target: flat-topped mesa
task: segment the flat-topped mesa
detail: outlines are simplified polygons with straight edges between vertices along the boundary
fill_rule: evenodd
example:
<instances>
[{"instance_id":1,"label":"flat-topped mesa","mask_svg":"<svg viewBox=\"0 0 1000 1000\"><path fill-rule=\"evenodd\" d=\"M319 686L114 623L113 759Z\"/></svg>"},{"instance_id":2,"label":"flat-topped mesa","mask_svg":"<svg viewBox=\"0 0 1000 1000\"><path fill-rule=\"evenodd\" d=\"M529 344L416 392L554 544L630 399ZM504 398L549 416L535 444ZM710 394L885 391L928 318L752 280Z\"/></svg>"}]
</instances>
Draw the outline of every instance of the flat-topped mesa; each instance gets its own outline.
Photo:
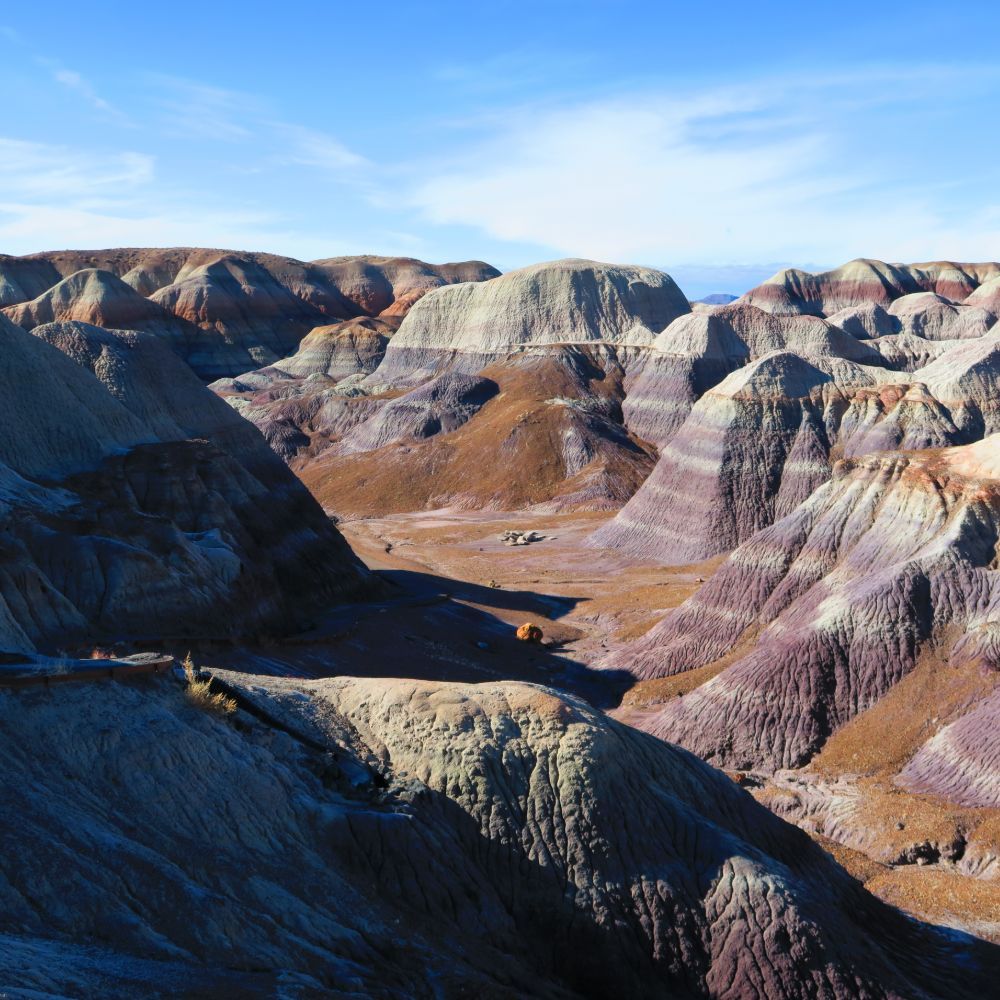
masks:
<instances>
[{"instance_id":1,"label":"flat-topped mesa","mask_svg":"<svg viewBox=\"0 0 1000 1000\"><path fill-rule=\"evenodd\" d=\"M339 320L384 314L389 323L396 323L425 292L458 281L483 281L500 273L482 262L433 265L409 258L364 256L304 262L271 254L190 248L152 249L126 248L112 250L51 252L24 257L0 257L0 303L16 321L29 326L51 321L78 320L115 328L144 329L170 339L173 348L204 378L231 376L275 362L293 353L308 330ZM76 276L102 274L97 283Z\"/></svg>"},{"instance_id":2,"label":"flat-topped mesa","mask_svg":"<svg viewBox=\"0 0 1000 1000\"><path fill-rule=\"evenodd\" d=\"M647 728L723 765L767 769L798 766L808 760L837 728L872 706L912 670L925 643L934 642L940 653L956 635L961 637L951 651L951 662L998 661L997 622L1000 611L1000 590L993 567L1000 528L1000 435L970 445L929 451L871 455L839 463L833 478L790 514L742 544L698 592L627 649L610 657L605 666L629 670L641 677L667 676L707 664L732 652L748 629L763 629L753 649L706 684L659 711ZM927 769L915 766L914 782Z\"/></svg>"},{"instance_id":3,"label":"flat-topped mesa","mask_svg":"<svg viewBox=\"0 0 1000 1000\"><path fill-rule=\"evenodd\" d=\"M857 259L830 271L815 273L794 269L784 269L746 294L743 299L769 312L781 314L808 314L829 316L843 309L868 304L877 304L887 308L896 299L915 292L932 292L954 301L961 301L982 283L1000 275L1000 263L958 264L951 262L938 262L910 265L892 264L870 259Z\"/></svg>"},{"instance_id":4,"label":"flat-topped mesa","mask_svg":"<svg viewBox=\"0 0 1000 1000\"><path fill-rule=\"evenodd\" d=\"M525 267L482 283L469 283L439 289L424 297L411 309L389 346L384 361L369 381L375 383L453 365L471 373L524 349L552 345L603 342L617 345L648 344L675 318L691 311L686 299L668 274L648 268L612 265L580 260L564 260Z\"/></svg>"},{"instance_id":5,"label":"flat-topped mesa","mask_svg":"<svg viewBox=\"0 0 1000 1000\"><path fill-rule=\"evenodd\" d=\"M77 322L41 325L35 337L0 317L4 433L0 447L0 504L5 561L0 573L0 650L55 648L86 639L105 641L142 635L211 635L301 627L327 602L362 594L370 579L316 503L250 425L212 394L157 336L133 331L117 333Z\"/></svg>"}]
</instances>

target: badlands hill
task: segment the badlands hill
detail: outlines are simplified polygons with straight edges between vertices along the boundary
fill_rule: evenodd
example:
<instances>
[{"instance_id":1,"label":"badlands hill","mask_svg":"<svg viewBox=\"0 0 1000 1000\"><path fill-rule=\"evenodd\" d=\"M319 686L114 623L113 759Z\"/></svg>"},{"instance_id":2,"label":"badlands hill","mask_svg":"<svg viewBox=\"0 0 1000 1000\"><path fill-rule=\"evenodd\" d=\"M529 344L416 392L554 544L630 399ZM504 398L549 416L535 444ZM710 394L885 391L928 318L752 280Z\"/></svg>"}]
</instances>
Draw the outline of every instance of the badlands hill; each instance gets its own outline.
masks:
<instances>
[{"instance_id":1,"label":"badlands hill","mask_svg":"<svg viewBox=\"0 0 1000 1000\"><path fill-rule=\"evenodd\" d=\"M955 302L961 302L982 285L1000 276L1000 263L969 264L946 262L935 262L920 264L889 264L878 260L858 259L833 270L814 274L794 269L782 270L746 295L746 300L767 311L782 314L809 314L829 316L842 309L870 304L886 307L902 297L920 293L932 293Z\"/></svg>"},{"instance_id":2,"label":"badlands hill","mask_svg":"<svg viewBox=\"0 0 1000 1000\"><path fill-rule=\"evenodd\" d=\"M591 543L676 565L732 553L699 592L633 644L606 656L605 664L647 681L697 671L705 683L643 718L641 724L727 766L768 772L808 764L834 736L877 707L931 655L960 672L990 663L990 606L997 531L997 473L1000 328L989 308L996 265L926 265L906 267L857 262L824 275L776 277L738 302L698 317L698 338L678 321L658 339L623 406L624 416L661 447L657 467L626 506L593 536ZM947 794L956 802L972 802L963 784L985 780L974 754L990 760L993 748L980 744ZM932 788L930 748L921 750L905 773ZM697 368L666 352L672 342L696 351ZM991 687L984 681L957 716L977 708ZM912 706L920 730L937 711L923 704ZM938 322L943 308L951 318L946 331ZM772 293L781 287L781 311Z\"/></svg>"},{"instance_id":3,"label":"badlands hill","mask_svg":"<svg viewBox=\"0 0 1000 1000\"><path fill-rule=\"evenodd\" d=\"M17 995L304 997L638 997L799 998L980 997L987 994L997 972L988 951L919 925L869 896L816 845L690 753L613 722L583 703L544 688L507 683L469 685L342 678L304 682L217 671L215 678L242 706L227 717L204 711L170 679L0 693L0 783L8 808L0 870L0 981Z\"/></svg>"},{"instance_id":4,"label":"badlands hill","mask_svg":"<svg viewBox=\"0 0 1000 1000\"><path fill-rule=\"evenodd\" d=\"M941 288L950 269L898 268L858 261L837 271L782 284L786 313L776 312L767 283L734 304L672 324L655 342L622 407L627 423L662 449L655 471L619 515L596 536L594 542L681 563L726 552L789 511L829 477L836 458L886 450L937 447L973 442L1000 428L994 416L1000 375L998 314L982 305L951 302L932 292L906 293L914 274L933 275ZM964 275L992 276L994 265L954 265ZM895 274L895 300L872 275ZM828 318L813 314L822 305L840 309Z\"/></svg>"},{"instance_id":5,"label":"badlands hill","mask_svg":"<svg viewBox=\"0 0 1000 1000\"><path fill-rule=\"evenodd\" d=\"M543 668L562 683L585 673L588 690L627 691L615 714L649 735L610 722L575 699L506 682L508 662L478 635L458 664L483 651L490 688L382 681L281 682L219 675L242 700L231 723L190 720L166 683L129 702L236 778L233 744L272 755L263 776L247 783L277 826L245 818L223 839L227 871L242 870L237 849L252 850L258 882L208 872L177 851L157 863L180 887L130 918L126 953L141 981L144 961L182 978L207 974L208 951L231 946L220 927L238 925L248 953L231 953L221 974L237 996L276 980L364 994L393 969L384 995L417 994L430 976L446 995L608 995L623 987L602 977L613 967L631 995L950 996L983 993L975 962L844 882L844 873L772 814L795 821L891 902L919 882L924 898L948 898L949 922L996 939L999 610L994 580L1000 543L1000 265L859 261L820 275L789 270L733 302L692 308L667 274L575 259L498 275L484 265L430 265L368 258L303 263L213 250L40 255L1 262L6 314L32 327L31 335L5 321L11 553L0 582L9 650L52 647L70 637L292 629L370 581L322 513L370 520L375 555L390 553L393 516L445 509L456 550L473 559L496 539L462 532L484 509L579 519L583 553L563 549L567 590L550 595L544 570L524 575L519 589L478 576L465 603L518 613L524 606L558 617L581 600L572 586L581 565L606 590L578 620L601 634L584 656L547 650ZM607 580L640 564L649 580L648 621L614 632L625 599ZM410 553L393 566L396 578L419 579L419 601L438 600L451 584ZM176 900L218 899L216 916L199 944ZM144 860L174 839L173 821L135 807L157 842L138 840ZM204 778L204 796L226 816L242 816L246 804ZM433 638L406 633L402 641L441 646L462 613L448 603ZM766 811L677 746L736 773ZM79 802L102 839L138 837ZM397 674L396 604L378 610ZM272 845L294 842L309 863L291 871ZM365 639L348 627L332 649L366 654ZM120 898L110 881L93 890L96 914ZM278 653L247 653L257 669L287 669ZM41 924L22 923L19 947L38 950ZM291 755L286 736L344 771ZM123 956L92 953L94 975ZM202 377L225 373L207 389L176 354L186 357ZM95 917L83 937L103 948ZM408 928L390 949L383 928Z\"/></svg>"},{"instance_id":6,"label":"badlands hill","mask_svg":"<svg viewBox=\"0 0 1000 1000\"><path fill-rule=\"evenodd\" d=\"M905 898L913 891L914 877L887 875L917 864L938 866L936 889L945 912L964 913L988 936L997 937L995 892L977 909L974 886L994 887L1000 859L998 740L1000 653L996 554L1000 538L1000 434L970 445L926 450L877 452L837 462L832 477L792 511L741 544L693 596L666 615L641 638L606 657L602 664L640 679L624 717L662 738L677 741L717 765L752 772L760 801L813 832L863 854L886 872L884 896Z\"/></svg>"},{"instance_id":7,"label":"badlands hill","mask_svg":"<svg viewBox=\"0 0 1000 1000\"><path fill-rule=\"evenodd\" d=\"M451 367L473 370L530 346L603 343L627 345L651 343L657 332L677 317L690 311L689 303L668 275L648 268L615 266L579 260L562 260L513 271L484 284L458 284L418 304L406 318L372 381L390 381L418 370Z\"/></svg>"},{"instance_id":8,"label":"badlands hill","mask_svg":"<svg viewBox=\"0 0 1000 1000\"><path fill-rule=\"evenodd\" d=\"M425 292L456 281L480 281L499 273L483 262L431 265L410 258L348 257L304 262L269 254L203 249L175 248L53 252L20 257L0 256L0 305L11 319L28 329L45 322L77 320L107 327L144 330L165 338L173 349L202 377L219 378L277 361L293 353L304 336L314 328L349 319L380 316L393 325Z\"/></svg>"},{"instance_id":9,"label":"badlands hill","mask_svg":"<svg viewBox=\"0 0 1000 1000\"><path fill-rule=\"evenodd\" d=\"M541 505L562 509L615 507L629 498L652 468L652 449L626 428L622 413L628 360L675 318L691 313L687 301L669 276L651 269L569 260L525 268L482 283L462 283L430 293L408 312L376 367L360 359L354 376L329 376L329 357L347 358L354 350L337 331L304 343L293 359L213 385L274 444L327 507L341 514L386 512L449 505L505 508ZM497 390L441 422L436 415L415 424L397 417L425 407L424 398L449 399L449 382L459 374L487 379ZM469 476L485 455L501 457L484 476ZM375 449L358 449L356 441L379 442ZM378 424L377 435L364 430L366 424Z\"/></svg>"},{"instance_id":10,"label":"badlands hill","mask_svg":"<svg viewBox=\"0 0 1000 1000\"><path fill-rule=\"evenodd\" d=\"M995 265L898 266L859 261L831 273L767 283L736 302L692 310L668 276L648 269L571 260L533 266L487 281L446 286L422 298L394 332L382 327L332 326L315 331L289 359L216 383L214 388L258 427L331 511L365 515L446 506L555 509L614 508L638 493L595 542L682 563L727 550L796 505L826 478L836 456L881 449L940 446L970 442L987 433L985 417L976 431L971 414L950 415L955 385L944 385L941 373L975 365L971 355L989 352L998 306ZM404 408L420 408L422 392L447 399L448 389L426 387L453 372L487 378L500 388L473 413L465 404L443 434L435 416L415 424L394 420L399 394L418 393ZM498 479L468 475L482 454L518 456ZM794 304L779 310L766 289L780 286L786 299ZM970 389L970 406L981 411L988 389ZM693 495L699 524L685 524ZM359 436L379 446L360 450L350 442ZM378 435L354 428L377 420Z\"/></svg>"},{"instance_id":11,"label":"badlands hill","mask_svg":"<svg viewBox=\"0 0 1000 1000\"><path fill-rule=\"evenodd\" d=\"M216 635L295 627L328 602L362 593L368 576L310 496L254 430L212 394L156 335L141 332L110 331L79 322L44 324L29 333L4 318L0 320L4 436L0 452L0 500L4 555L0 572L0 648L6 651L59 648L73 642L152 635Z\"/></svg>"},{"instance_id":12,"label":"badlands hill","mask_svg":"<svg viewBox=\"0 0 1000 1000\"><path fill-rule=\"evenodd\" d=\"M831 479L791 512L738 547L702 590L614 660L649 678L708 664L734 649L748 628L761 628L753 652L665 711L655 727L663 733L673 731L701 754L737 766L796 766L810 757L836 729L877 702L912 669L923 646L953 647L953 660L997 667L995 551L1000 538L1000 434L971 446L911 452L888 452L839 462Z\"/></svg>"},{"instance_id":13,"label":"badlands hill","mask_svg":"<svg viewBox=\"0 0 1000 1000\"><path fill-rule=\"evenodd\" d=\"M327 508L349 514L373 515L446 506L558 510L615 506L635 494L589 541L593 548L678 567L728 556L720 569L706 561L702 589L636 641L605 656L603 666L636 679L622 717L726 767L753 773L761 801L817 833L893 867L928 862L976 878L996 871L1000 833L990 813L1000 793L991 720L996 712L993 585L997 530L997 473L988 457L999 451L1000 339L997 264L888 265L859 261L823 275L784 275L736 302L679 313L658 332L647 318L571 291L602 286L604 265L559 261L489 282L432 293L406 318L380 366L325 390L311 417L296 408L313 391L271 380L240 392L219 388L262 428L281 413L289 459ZM567 460L567 444L581 440L580 428L552 422L554 404L574 420L589 412L583 457L600 455L600 478ZM495 384L473 407L450 390L459 373ZM489 314L447 315L450 301L489 299ZM570 365L588 377L554 388L550 372ZM443 425L438 408L453 399L455 420ZM585 323L573 312L582 301L593 314ZM571 474L592 476L583 491Z\"/></svg>"}]
</instances>

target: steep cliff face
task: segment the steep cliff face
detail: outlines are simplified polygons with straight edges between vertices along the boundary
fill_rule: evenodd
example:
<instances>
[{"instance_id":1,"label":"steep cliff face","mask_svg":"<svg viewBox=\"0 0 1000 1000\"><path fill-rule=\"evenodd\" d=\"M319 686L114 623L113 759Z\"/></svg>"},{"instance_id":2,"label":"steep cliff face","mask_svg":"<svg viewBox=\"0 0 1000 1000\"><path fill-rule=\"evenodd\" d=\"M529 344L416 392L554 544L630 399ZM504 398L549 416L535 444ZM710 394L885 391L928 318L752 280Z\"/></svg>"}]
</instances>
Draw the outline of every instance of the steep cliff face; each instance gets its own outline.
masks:
<instances>
[{"instance_id":1,"label":"steep cliff face","mask_svg":"<svg viewBox=\"0 0 1000 1000\"><path fill-rule=\"evenodd\" d=\"M155 334L117 333L79 323L43 325L34 337L5 320L1 324L5 433L0 451L3 554L0 575L0 646L11 651L53 647L85 638L129 638L143 635L214 634L295 627L327 602L363 592L367 576L311 497L251 427L211 393Z\"/></svg>"},{"instance_id":2,"label":"steep cliff face","mask_svg":"<svg viewBox=\"0 0 1000 1000\"><path fill-rule=\"evenodd\" d=\"M835 998L981 996L992 973L964 943L918 926L871 898L802 833L773 816L733 783L686 752L610 721L581 702L538 687L508 683L472 685L349 679L297 681L215 672L245 707L222 719L191 704L173 683L75 685L0 695L0 785L9 808L0 822L0 931L18 947L0 949L0 967L7 987L113 996L168 995L177 990L239 996L300 995L562 997L582 996ZM49 961L22 961L29 948ZM88 962L73 962L78 949L88 949Z\"/></svg>"}]
</instances>

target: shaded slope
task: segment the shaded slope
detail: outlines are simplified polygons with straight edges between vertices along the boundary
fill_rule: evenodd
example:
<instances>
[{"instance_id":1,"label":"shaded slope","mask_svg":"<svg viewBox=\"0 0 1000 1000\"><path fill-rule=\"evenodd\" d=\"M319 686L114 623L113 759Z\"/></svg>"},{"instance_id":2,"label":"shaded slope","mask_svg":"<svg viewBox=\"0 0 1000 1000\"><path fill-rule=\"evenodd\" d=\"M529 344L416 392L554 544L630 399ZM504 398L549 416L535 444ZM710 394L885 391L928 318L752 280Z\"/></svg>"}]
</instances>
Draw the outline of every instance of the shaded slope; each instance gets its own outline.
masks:
<instances>
[{"instance_id":1,"label":"shaded slope","mask_svg":"<svg viewBox=\"0 0 1000 1000\"><path fill-rule=\"evenodd\" d=\"M357 680L285 681L225 673L223 677L254 711L226 722L191 707L171 685L63 687L50 694L0 697L3 792L20 819L4 831L0 889L5 926L37 944L103 942L113 920L116 950L132 976L142 960L169 961L185 983L271 996L280 984L293 995L440 996L604 996L819 997L976 996L991 975L964 946L911 924L867 895L804 836L694 757L608 720L578 701L523 684L469 685ZM10 985L35 986L30 969L7 972ZM115 719L116 752L106 752L107 719ZM59 742L39 738L58 727Z\"/></svg>"},{"instance_id":2,"label":"shaded slope","mask_svg":"<svg viewBox=\"0 0 1000 1000\"><path fill-rule=\"evenodd\" d=\"M155 336L138 333L115 334L79 323L41 327L37 338L4 320L1 325L5 433L0 451L1 504L4 514L0 566L0 649L50 648L86 638L132 637L144 634L223 634L235 630L293 628L326 602L361 592L367 575L303 488L249 426L199 384L190 371Z\"/></svg>"}]
</instances>

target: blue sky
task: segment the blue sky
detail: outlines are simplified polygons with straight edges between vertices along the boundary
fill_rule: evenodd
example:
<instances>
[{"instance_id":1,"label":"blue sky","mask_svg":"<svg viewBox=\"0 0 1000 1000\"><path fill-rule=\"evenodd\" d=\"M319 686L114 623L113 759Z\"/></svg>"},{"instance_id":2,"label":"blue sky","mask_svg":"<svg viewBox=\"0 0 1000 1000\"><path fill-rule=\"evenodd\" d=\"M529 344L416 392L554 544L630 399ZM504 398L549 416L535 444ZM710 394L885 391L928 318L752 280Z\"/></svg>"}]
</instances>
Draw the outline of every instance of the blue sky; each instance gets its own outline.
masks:
<instances>
[{"instance_id":1,"label":"blue sky","mask_svg":"<svg viewBox=\"0 0 1000 1000\"><path fill-rule=\"evenodd\" d=\"M480 258L506 269L539 260L573 256L664 266L692 297L714 290L742 291L783 265L830 266L860 255L910 261L940 258L975 260L1000 258L1000 56L1000 5L972 2L950 9L937 3L735 4L589 2L196 4L181 1L167 5L51 3L0 9L0 85L7 96L0 125L0 252L133 245L197 245L269 250L306 259L363 252L412 255L433 261Z\"/></svg>"}]
</instances>

